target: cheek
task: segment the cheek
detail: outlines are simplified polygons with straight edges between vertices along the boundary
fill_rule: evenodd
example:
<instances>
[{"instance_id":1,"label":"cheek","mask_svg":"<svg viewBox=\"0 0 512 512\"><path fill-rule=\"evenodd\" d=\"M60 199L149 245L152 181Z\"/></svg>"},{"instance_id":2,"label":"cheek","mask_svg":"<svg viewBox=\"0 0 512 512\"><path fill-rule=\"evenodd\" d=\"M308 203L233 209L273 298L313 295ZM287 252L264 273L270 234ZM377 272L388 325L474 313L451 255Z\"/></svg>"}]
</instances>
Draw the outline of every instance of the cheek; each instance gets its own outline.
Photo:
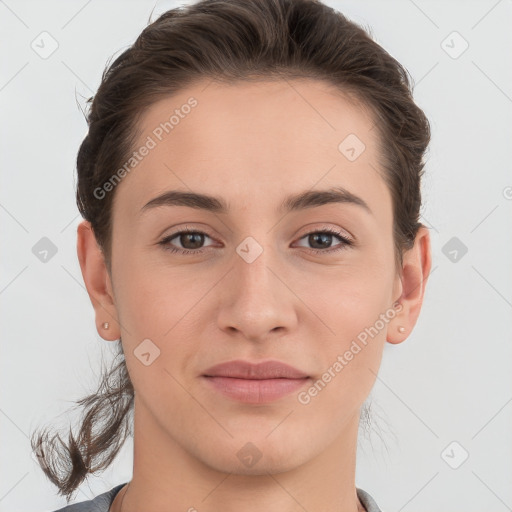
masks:
<instances>
[{"instance_id":1,"label":"cheek","mask_svg":"<svg viewBox=\"0 0 512 512\"><path fill-rule=\"evenodd\" d=\"M198 326L204 324L204 312L201 301L211 287L210 281L206 279L200 280L189 268L171 272L167 269L165 273L158 267L147 262L138 263L134 257L132 262L128 258L118 267L119 295L116 299L126 357L131 359L130 365L135 372L134 381L142 380L141 384L149 389L161 380L167 380L171 378L166 371L177 373L195 357L198 341ZM143 364L151 359L151 369Z\"/></svg>"},{"instance_id":2,"label":"cheek","mask_svg":"<svg viewBox=\"0 0 512 512\"><path fill-rule=\"evenodd\" d=\"M337 290L336 301L321 309L321 315L329 329L322 325L313 329L313 336L319 339L317 348L320 353L323 364L322 373L315 376L310 388L306 390L299 402L306 405L310 403L316 409L334 425L345 420L347 411L356 410L367 397L374 383L380 367L388 323L392 315L386 318L382 291L374 291L368 296L359 289L357 293L349 294L350 288ZM321 336L315 333L321 332L326 333Z\"/></svg>"},{"instance_id":3,"label":"cheek","mask_svg":"<svg viewBox=\"0 0 512 512\"><path fill-rule=\"evenodd\" d=\"M341 401L351 400L350 393L354 393L353 399L357 402L358 392L366 393L373 383L380 363L389 323L395 315L389 300L392 277L389 269L351 267L352 268L334 275L321 286L310 287L298 293L317 315L310 315L314 322L311 327L312 335L319 340L318 347L321 352L326 372L322 381L329 382L329 387L335 392L326 400Z\"/></svg>"},{"instance_id":4,"label":"cheek","mask_svg":"<svg viewBox=\"0 0 512 512\"><path fill-rule=\"evenodd\" d=\"M183 310L183 284L178 276L169 276L163 277L163 269L149 261L139 257L134 253L127 252L125 258L117 262L115 279L117 284L116 289L116 306L121 323L127 333L123 335L127 337L133 336L160 339L164 333L168 331L175 322L174 318Z\"/></svg>"},{"instance_id":5,"label":"cheek","mask_svg":"<svg viewBox=\"0 0 512 512\"><path fill-rule=\"evenodd\" d=\"M314 280L307 279L301 287L296 287L297 294L316 316L315 317L325 333L325 340L333 340L333 343L342 343L351 338L356 337L358 333L374 324L381 314L385 313L391 306L390 299L393 281L392 268L385 268L375 265L364 265L363 262L337 269L330 269L329 273L317 274Z\"/></svg>"}]
</instances>

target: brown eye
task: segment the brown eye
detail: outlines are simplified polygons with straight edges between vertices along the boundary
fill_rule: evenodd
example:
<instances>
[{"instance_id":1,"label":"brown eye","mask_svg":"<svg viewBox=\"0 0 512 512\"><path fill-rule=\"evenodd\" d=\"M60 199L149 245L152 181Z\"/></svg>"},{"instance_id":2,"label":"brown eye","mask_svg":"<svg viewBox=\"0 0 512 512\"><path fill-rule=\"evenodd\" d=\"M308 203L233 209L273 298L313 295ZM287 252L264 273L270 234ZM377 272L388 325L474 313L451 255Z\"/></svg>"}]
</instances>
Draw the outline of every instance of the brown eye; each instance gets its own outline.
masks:
<instances>
[{"instance_id":1,"label":"brown eye","mask_svg":"<svg viewBox=\"0 0 512 512\"><path fill-rule=\"evenodd\" d=\"M202 231L189 229L179 231L167 236L159 242L159 245L163 246L165 250L186 254L192 253L199 254L203 252L203 245L205 241L205 238L212 238ZM176 239L182 248L173 246L177 242L170 243Z\"/></svg>"},{"instance_id":2,"label":"brown eye","mask_svg":"<svg viewBox=\"0 0 512 512\"><path fill-rule=\"evenodd\" d=\"M180 242L185 249L198 249L204 242L204 234L199 232L195 232L191 233L186 232L178 235Z\"/></svg>"},{"instance_id":3,"label":"brown eye","mask_svg":"<svg viewBox=\"0 0 512 512\"><path fill-rule=\"evenodd\" d=\"M345 249L346 248L353 245L353 242L343 235L342 233L335 230L327 229L316 231L308 233L301 238L301 240L307 239L307 243L311 245L310 251L317 253L330 253ZM339 238L337 239L342 243L332 249L332 237Z\"/></svg>"}]
</instances>

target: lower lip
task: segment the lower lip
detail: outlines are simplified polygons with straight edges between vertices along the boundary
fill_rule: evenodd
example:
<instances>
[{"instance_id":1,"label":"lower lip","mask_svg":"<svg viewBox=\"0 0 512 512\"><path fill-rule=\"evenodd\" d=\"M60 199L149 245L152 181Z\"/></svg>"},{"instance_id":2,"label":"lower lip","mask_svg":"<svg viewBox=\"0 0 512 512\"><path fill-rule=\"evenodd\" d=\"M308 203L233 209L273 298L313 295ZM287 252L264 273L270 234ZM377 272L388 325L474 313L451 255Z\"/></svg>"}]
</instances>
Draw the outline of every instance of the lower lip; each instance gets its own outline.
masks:
<instances>
[{"instance_id":1,"label":"lower lip","mask_svg":"<svg viewBox=\"0 0 512 512\"><path fill-rule=\"evenodd\" d=\"M258 379L246 379L226 377L216 377L204 376L203 378L224 395L244 403L259 404L274 401L298 390L302 387L309 381L309 377L297 379L278 378L257 380Z\"/></svg>"}]
</instances>

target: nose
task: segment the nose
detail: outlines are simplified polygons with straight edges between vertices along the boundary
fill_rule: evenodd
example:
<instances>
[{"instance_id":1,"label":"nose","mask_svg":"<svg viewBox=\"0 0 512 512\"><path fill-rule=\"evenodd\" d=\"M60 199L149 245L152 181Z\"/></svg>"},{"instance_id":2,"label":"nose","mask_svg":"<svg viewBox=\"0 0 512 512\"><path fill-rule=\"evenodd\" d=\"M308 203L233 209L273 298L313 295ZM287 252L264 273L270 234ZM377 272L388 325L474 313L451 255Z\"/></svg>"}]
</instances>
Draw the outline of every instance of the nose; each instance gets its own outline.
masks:
<instances>
[{"instance_id":1,"label":"nose","mask_svg":"<svg viewBox=\"0 0 512 512\"><path fill-rule=\"evenodd\" d=\"M298 299L291 289L289 283L290 277L287 273L284 265L278 262L272 255L270 250L263 250L256 259L252 261L236 254L233 260L233 268L226 277L228 284L223 287L220 297L218 320L218 326L232 336L239 336L254 342L261 342L270 337L281 336L294 329L297 323L297 311L296 306Z\"/></svg>"}]
</instances>

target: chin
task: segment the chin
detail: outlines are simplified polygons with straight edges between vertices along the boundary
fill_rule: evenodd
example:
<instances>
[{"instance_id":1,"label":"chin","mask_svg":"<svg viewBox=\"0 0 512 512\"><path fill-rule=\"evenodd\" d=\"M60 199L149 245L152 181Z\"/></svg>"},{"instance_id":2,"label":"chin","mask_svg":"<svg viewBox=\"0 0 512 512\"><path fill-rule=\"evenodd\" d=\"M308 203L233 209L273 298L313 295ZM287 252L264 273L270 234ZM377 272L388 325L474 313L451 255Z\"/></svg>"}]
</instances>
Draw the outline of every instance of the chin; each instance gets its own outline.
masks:
<instances>
[{"instance_id":1,"label":"chin","mask_svg":"<svg viewBox=\"0 0 512 512\"><path fill-rule=\"evenodd\" d=\"M231 439L227 445L218 444L218 450L211 451L211 444L208 448L208 457L202 456L203 462L217 471L240 475L250 475L254 476L287 472L299 466L308 459L308 454L304 452L304 443L298 441L294 444L290 443L286 444L280 439L270 440L260 433L257 437L248 435L243 438Z\"/></svg>"}]
</instances>

